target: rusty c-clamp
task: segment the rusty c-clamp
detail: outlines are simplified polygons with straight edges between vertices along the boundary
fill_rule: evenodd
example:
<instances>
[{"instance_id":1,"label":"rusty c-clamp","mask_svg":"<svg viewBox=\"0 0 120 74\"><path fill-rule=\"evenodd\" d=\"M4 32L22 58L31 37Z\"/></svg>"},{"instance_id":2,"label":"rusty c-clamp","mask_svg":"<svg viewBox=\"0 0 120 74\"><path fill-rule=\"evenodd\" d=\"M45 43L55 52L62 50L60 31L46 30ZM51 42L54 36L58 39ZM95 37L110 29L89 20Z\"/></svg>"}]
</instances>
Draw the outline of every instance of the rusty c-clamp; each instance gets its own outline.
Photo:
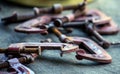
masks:
<instances>
[{"instance_id":1,"label":"rusty c-clamp","mask_svg":"<svg viewBox=\"0 0 120 74\"><path fill-rule=\"evenodd\" d=\"M69 37L63 34L59 31L58 30L57 28L53 27L49 28L49 30L50 30L57 35L57 36L60 40L60 41L68 43L73 43L79 45L79 49L85 49L83 50L79 50L75 53L77 53L76 58L80 60L81 59L86 59L94 61L101 63L111 63L112 59L110 55L101 47L97 44L91 40L86 38L80 37Z\"/></svg>"},{"instance_id":2,"label":"rusty c-clamp","mask_svg":"<svg viewBox=\"0 0 120 74\"><path fill-rule=\"evenodd\" d=\"M1 48L0 53L4 53L8 55L12 54L13 55L26 53L27 54L34 53L40 55L41 55L42 51L46 50L44 49L51 50L60 50L60 56L61 56L65 53L76 52L76 54L77 52L76 57L79 61L81 57L81 59L86 59L94 61L101 63L110 63L112 59L110 55L102 48L92 41L88 39L79 37L66 37L65 35L61 35L60 37L59 35L60 40L64 42L70 42L70 41L74 43L75 44L61 43L30 43L32 42L26 43L18 43L12 44L6 49L2 49ZM81 53L80 54L82 48L83 49L85 50L82 50L84 53L85 54ZM87 54L87 52L89 53L91 54Z\"/></svg>"},{"instance_id":3,"label":"rusty c-clamp","mask_svg":"<svg viewBox=\"0 0 120 74\"><path fill-rule=\"evenodd\" d=\"M41 55L42 51L47 50L60 50L60 55L62 56L63 53L68 53L73 52L79 49L79 47L78 46L74 44L60 43L45 43L47 42L43 43L31 42L28 42L24 43L17 43L11 44L8 48L4 49L0 49L0 53L5 53L7 55L11 55L26 54L32 54L30 53L34 54L32 53L39 55Z\"/></svg>"},{"instance_id":4,"label":"rusty c-clamp","mask_svg":"<svg viewBox=\"0 0 120 74\"><path fill-rule=\"evenodd\" d=\"M91 40L86 38L78 37L68 37L68 39L69 39L75 43L75 44L79 44L80 48L82 48L82 50L79 50L75 53L77 53L76 58L79 60L83 59L82 58L94 61L101 63L110 63L112 58L111 57L104 49Z\"/></svg>"},{"instance_id":5,"label":"rusty c-clamp","mask_svg":"<svg viewBox=\"0 0 120 74\"><path fill-rule=\"evenodd\" d=\"M119 32L119 30L117 24L110 18L112 17L109 17L100 11L96 9L92 9L94 10L87 10L85 15L84 15L80 17L79 17L73 21L74 23L74 21L77 22L87 20L92 20L94 18L93 24L94 23L96 28L95 28L98 33L107 35L108 34L115 34Z\"/></svg>"},{"instance_id":6,"label":"rusty c-clamp","mask_svg":"<svg viewBox=\"0 0 120 74\"><path fill-rule=\"evenodd\" d=\"M29 62L33 61L33 57L30 55L28 55L23 57L17 58L13 58L6 61L2 63L0 63L0 68L8 68L8 72L0 72L0 73L5 74L35 74L32 70L20 63L31 63Z\"/></svg>"},{"instance_id":7,"label":"rusty c-clamp","mask_svg":"<svg viewBox=\"0 0 120 74\"><path fill-rule=\"evenodd\" d=\"M86 12L84 11L82 11L82 12L74 14L70 14L66 16L52 15L44 15L39 17L35 19L30 20L15 27L15 31L23 33L36 33L47 34L47 29L45 29L45 25L51 22L51 21L56 19L57 18L62 18L63 17L62 21L63 19L65 23L66 22L69 22L73 20L84 13Z\"/></svg>"}]
</instances>

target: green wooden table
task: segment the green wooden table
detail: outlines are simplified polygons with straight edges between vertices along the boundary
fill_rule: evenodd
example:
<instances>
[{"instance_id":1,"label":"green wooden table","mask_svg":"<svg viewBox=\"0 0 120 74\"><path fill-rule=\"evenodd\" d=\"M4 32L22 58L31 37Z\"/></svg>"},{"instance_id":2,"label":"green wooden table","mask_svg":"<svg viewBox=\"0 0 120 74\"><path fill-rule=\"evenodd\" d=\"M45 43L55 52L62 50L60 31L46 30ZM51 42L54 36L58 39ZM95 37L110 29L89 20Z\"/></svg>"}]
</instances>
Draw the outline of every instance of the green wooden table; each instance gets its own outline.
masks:
<instances>
[{"instance_id":1,"label":"green wooden table","mask_svg":"<svg viewBox=\"0 0 120 74\"><path fill-rule=\"evenodd\" d=\"M110 48L105 50L112 56L113 60L111 64L104 64L104 65L93 62L92 61L84 60L79 61L74 58L75 53L67 54L66 56L66 54L61 58L58 51L44 51L44 52L41 57L40 55L32 64L26 65L30 68L37 74L119 74L120 72L120 56L119 51L120 53L120 47L110 47ZM7 47L9 44L19 42L30 42L28 41L34 42L38 42L43 39L50 38L55 42L59 42L58 38L53 34L48 34L50 35L43 36L39 34L29 34L17 33L13 30L15 26L19 24L20 23L13 23L15 24L11 24L4 26L6 25L0 24L0 47L5 48L3 47ZM119 26L120 28L120 12L119 8L120 0L109 0L109 2L108 2L104 0L94 0L96 1L88 5L88 8L93 9L98 9L105 13L109 16L113 18L113 19ZM26 13L32 10L32 8L24 7L19 6L3 2L4 1L0 0L0 6L2 9L0 12L0 18L3 17L11 15L11 13L14 11L18 11L16 12L22 13L26 12ZM103 37L109 41L119 41L120 39L120 33L116 35L113 35L105 36ZM66 34L70 36L74 36L89 37L84 33L79 30L74 30L72 34Z\"/></svg>"}]
</instances>

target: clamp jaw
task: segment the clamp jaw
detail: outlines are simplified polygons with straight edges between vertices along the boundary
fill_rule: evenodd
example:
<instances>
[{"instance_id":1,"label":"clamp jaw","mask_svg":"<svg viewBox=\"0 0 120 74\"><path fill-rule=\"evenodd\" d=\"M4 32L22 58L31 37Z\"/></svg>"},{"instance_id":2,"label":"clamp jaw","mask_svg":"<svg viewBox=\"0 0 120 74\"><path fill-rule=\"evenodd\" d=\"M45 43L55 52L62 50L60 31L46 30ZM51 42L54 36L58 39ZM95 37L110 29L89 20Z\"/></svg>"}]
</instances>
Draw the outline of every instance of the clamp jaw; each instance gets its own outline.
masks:
<instances>
[{"instance_id":1,"label":"clamp jaw","mask_svg":"<svg viewBox=\"0 0 120 74\"><path fill-rule=\"evenodd\" d=\"M18 25L18 26L15 27L15 31L17 32L26 33L36 33L47 34L48 33L46 29L40 29L39 26L42 26L50 22L51 20L51 15L45 15L43 16L38 17L35 19L33 19L26 22Z\"/></svg>"}]
</instances>

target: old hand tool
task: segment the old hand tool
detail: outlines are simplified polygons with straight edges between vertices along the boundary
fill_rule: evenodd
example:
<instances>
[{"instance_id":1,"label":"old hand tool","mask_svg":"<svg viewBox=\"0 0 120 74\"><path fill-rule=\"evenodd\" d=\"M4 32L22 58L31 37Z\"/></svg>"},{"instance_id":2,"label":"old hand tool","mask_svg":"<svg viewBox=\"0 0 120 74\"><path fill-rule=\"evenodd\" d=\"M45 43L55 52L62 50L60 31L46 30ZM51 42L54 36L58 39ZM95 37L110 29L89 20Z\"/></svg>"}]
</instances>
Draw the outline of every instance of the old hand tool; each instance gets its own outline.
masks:
<instances>
[{"instance_id":1,"label":"old hand tool","mask_svg":"<svg viewBox=\"0 0 120 74\"><path fill-rule=\"evenodd\" d=\"M0 72L1 73L5 74L3 73L8 74L35 74L32 70L21 64L22 63L31 63L29 62L33 61L33 57L30 55L28 55L23 57L17 58L13 58L6 61L2 63L0 63L0 68L8 68L8 71L10 72Z\"/></svg>"},{"instance_id":2,"label":"old hand tool","mask_svg":"<svg viewBox=\"0 0 120 74\"><path fill-rule=\"evenodd\" d=\"M54 22L52 22L49 24L45 26L47 27L49 32L52 32L56 34L59 39L63 42L69 43L78 44L80 48L80 50L76 51L77 55L76 54L76 58L80 60L81 59L86 59L94 61L101 63L110 63L112 60L111 56L101 47L91 40L86 38L78 37L68 37L60 32L54 25ZM86 50L81 50L81 49L85 49Z\"/></svg>"},{"instance_id":3,"label":"old hand tool","mask_svg":"<svg viewBox=\"0 0 120 74\"><path fill-rule=\"evenodd\" d=\"M78 50L79 47L77 45L64 43L37 43L33 42L35 43L30 42L28 43L19 43L11 44L8 48L4 49L0 49L0 53L4 53L8 55L10 54L14 55L24 53L28 54L33 53L40 55L43 50L47 49L48 50L53 50L51 49L56 50L60 50L61 51L60 55L64 54L62 53L66 53L69 52L67 53L72 52Z\"/></svg>"},{"instance_id":4,"label":"old hand tool","mask_svg":"<svg viewBox=\"0 0 120 74\"><path fill-rule=\"evenodd\" d=\"M96 28L95 28L98 33L107 35L108 34L115 34L119 32L119 29L115 22L110 18L112 17L109 17L100 11L96 9L92 9L94 10L86 10L86 14L82 16L81 16L74 20L76 22L77 20L77 22L86 20L90 20L94 18L93 24L94 23Z\"/></svg>"},{"instance_id":5,"label":"old hand tool","mask_svg":"<svg viewBox=\"0 0 120 74\"><path fill-rule=\"evenodd\" d=\"M76 56L78 60L79 59L81 58L87 59L101 63L109 63L111 62L111 58L109 54L95 43L94 42L90 40L85 38L75 37L65 37L65 35L62 35L61 37L60 35L61 41L70 42L76 43L74 44L70 44L62 43L18 43L12 44L6 49L2 49L1 48L0 53L4 53L8 55L12 54L13 55L19 54L21 53L25 53L29 54L30 53L41 54L42 51L46 49L49 50L53 49L55 50L59 50L60 48L61 54L60 52L61 57L64 53L76 52L77 54ZM85 54L87 53L83 50L82 51L85 52L84 54L82 53L78 55L78 51L79 52L81 52L81 49L80 51L79 48L77 45L74 45L77 44L82 48L84 49L85 47L86 51L87 51L92 54Z\"/></svg>"},{"instance_id":6,"label":"old hand tool","mask_svg":"<svg viewBox=\"0 0 120 74\"><path fill-rule=\"evenodd\" d=\"M55 20L54 24L55 23L57 25L67 22L73 21L73 20L83 14L84 14L85 11L82 12L73 14L74 13L65 16L53 15L44 15L39 17L26 22L19 25L15 27L15 31L25 33L39 33L43 34L47 33L47 29L45 29L45 26L43 26L51 22L51 20ZM54 19L58 18L57 19L57 20ZM60 20L62 21L59 21Z\"/></svg>"},{"instance_id":7,"label":"old hand tool","mask_svg":"<svg viewBox=\"0 0 120 74\"><path fill-rule=\"evenodd\" d=\"M78 10L76 9L83 11L84 10L86 6L87 0L83 0L83 2L77 5L73 5L63 6L60 4L54 4L52 7L48 8L39 8L35 7L34 9L37 15L43 13L47 13L58 14L62 12L64 10Z\"/></svg>"},{"instance_id":8,"label":"old hand tool","mask_svg":"<svg viewBox=\"0 0 120 74\"><path fill-rule=\"evenodd\" d=\"M64 10L67 10L76 9L74 10L78 9L82 11L85 9L86 4L86 0L84 0L83 3L81 3L77 5L61 6L63 5L58 4L54 4L52 7L48 8L35 8L33 9L33 13L29 13L22 15L21 15L16 12L13 13L13 15L3 18L2 19L3 22L8 23L12 23L22 21L28 20L43 14L56 14L60 13Z\"/></svg>"},{"instance_id":9,"label":"old hand tool","mask_svg":"<svg viewBox=\"0 0 120 74\"><path fill-rule=\"evenodd\" d=\"M81 25L83 29L86 33L87 31L87 35L88 34L94 38L94 39L98 41L96 42L104 48L107 48L111 46L109 45L116 45L120 44L119 42L113 43L106 40L96 31L96 28L94 24L94 19L92 20L91 20L86 21L88 20L84 21L79 22L81 21L77 22L73 22L64 24L63 27L81 27Z\"/></svg>"}]
</instances>

